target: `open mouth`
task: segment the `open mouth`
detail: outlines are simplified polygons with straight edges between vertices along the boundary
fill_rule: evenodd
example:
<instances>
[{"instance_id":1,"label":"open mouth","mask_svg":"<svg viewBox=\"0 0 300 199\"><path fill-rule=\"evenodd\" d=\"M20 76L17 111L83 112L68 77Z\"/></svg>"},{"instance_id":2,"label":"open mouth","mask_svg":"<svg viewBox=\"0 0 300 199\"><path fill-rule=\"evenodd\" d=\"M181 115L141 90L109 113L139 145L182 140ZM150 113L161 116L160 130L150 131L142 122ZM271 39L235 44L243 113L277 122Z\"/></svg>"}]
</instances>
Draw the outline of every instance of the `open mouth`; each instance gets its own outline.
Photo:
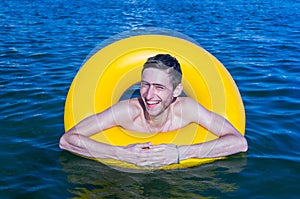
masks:
<instances>
[{"instance_id":1,"label":"open mouth","mask_svg":"<svg viewBox=\"0 0 300 199\"><path fill-rule=\"evenodd\" d=\"M156 100L151 100L147 101L148 100L145 101L148 108L149 109L153 108L161 102Z\"/></svg>"}]
</instances>

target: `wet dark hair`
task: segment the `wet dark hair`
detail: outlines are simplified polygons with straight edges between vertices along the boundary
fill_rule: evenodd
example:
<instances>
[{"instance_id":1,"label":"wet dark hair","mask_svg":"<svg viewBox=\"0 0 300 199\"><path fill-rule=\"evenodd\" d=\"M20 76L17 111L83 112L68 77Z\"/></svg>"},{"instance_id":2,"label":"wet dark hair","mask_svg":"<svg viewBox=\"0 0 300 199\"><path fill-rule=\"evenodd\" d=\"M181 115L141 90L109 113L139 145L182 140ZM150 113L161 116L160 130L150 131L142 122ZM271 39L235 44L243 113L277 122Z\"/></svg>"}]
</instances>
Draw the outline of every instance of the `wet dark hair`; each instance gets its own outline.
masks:
<instances>
[{"instance_id":1,"label":"wet dark hair","mask_svg":"<svg viewBox=\"0 0 300 199\"><path fill-rule=\"evenodd\" d=\"M181 83L182 79L182 73L180 65L176 58L168 54L157 54L156 56L148 58L147 62L144 64L142 72L147 68L155 68L164 70L168 70L167 71L171 78L171 82L173 86L174 90L177 86L177 85Z\"/></svg>"}]
</instances>

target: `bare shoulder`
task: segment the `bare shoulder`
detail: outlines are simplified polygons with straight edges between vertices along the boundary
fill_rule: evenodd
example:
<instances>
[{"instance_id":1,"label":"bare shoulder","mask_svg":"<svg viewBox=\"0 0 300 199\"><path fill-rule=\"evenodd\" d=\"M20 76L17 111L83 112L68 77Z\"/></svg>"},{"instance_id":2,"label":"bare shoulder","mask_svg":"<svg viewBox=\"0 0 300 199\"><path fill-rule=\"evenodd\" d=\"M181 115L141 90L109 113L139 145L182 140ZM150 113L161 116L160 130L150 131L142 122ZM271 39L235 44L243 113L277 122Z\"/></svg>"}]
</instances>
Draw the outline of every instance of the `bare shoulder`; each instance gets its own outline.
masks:
<instances>
[{"instance_id":1,"label":"bare shoulder","mask_svg":"<svg viewBox=\"0 0 300 199\"><path fill-rule=\"evenodd\" d=\"M128 105L130 116L131 117L133 118L138 117L142 114L143 111L140 100L138 99L140 98L133 98L129 100L128 101Z\"/></svg>"},{"instance_id":2,"label":"bare shoulder","mask_svg":"<svg viewBox=\"0 0 300 199\"><path fill-rule=\"evenodd\" d=\"M181 107L186 111L195 110L195 108L204 108L203 106L193 99L189 97L179 97L177 101L178 105L179 103Z\"/></svg>"},{"instance_id":3,"label":"bare shoulder","mask_svg":"<svg viewBox=\"0 0 300 199\"><path fill-rule=\"evenodd\" d=\"M127 122L131 122L137 117L140 115L142 110L138 99L137 98L133 98L133 99L126 100L118 102L118 103L111 107L112 114L114 115L115 119L119 125L123 125Z\"/></svg>"},{"instance_id":4,"label":"bare shoulder","mask_svg":"<svg viewBox=\"0 0 300 199\"><path fill-rule=\"evenodd\" d=\"M209 112L205 107L200 104L195 100L189 97L182 97L178 98L178 105L176 105L176 112L179 111L181 112L182 118L189 122L198 122L200 117L207 116L207 115Z\"/></svg>"}]
</instances>

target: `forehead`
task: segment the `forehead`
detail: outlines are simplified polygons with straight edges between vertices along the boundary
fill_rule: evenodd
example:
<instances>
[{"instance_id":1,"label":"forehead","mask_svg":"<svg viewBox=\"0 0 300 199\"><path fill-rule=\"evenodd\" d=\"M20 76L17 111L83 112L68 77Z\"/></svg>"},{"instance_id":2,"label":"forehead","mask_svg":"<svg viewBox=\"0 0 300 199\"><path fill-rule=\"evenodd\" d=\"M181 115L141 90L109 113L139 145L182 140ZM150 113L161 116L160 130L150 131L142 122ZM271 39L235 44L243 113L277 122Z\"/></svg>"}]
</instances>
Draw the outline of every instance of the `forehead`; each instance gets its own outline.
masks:
<instances>
[{"instance_id":1,"label":"forehead","mask_svg":"<svg viewBox=\"0 0 300 199\"><path fill-rule=\"evenodd\" d=\"M153 68L148 68L144 70L142 74L142 81L144 81L153 84L159 84L167 86L171 85L171 80L170 76L167 71L168 70L164 70Z\"/></svg>"}]
</instances>

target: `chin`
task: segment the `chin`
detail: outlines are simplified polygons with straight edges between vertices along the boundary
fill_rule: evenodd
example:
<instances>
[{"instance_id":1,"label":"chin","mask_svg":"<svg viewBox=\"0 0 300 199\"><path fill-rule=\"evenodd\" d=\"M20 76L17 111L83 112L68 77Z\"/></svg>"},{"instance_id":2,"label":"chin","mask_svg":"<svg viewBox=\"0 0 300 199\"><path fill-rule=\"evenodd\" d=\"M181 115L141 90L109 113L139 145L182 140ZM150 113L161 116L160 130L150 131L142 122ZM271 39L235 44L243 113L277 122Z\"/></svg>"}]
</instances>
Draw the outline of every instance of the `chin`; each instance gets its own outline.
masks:
<instances>
[{"instance_id":1,"label":"chin","mask_svg":"<svg viewBox=\"0 0 300 199\"><path fill-rule=\"evenodd\" d=\"M161 114L161 110L147 110L148 115L151 117L156 117L160 115Z\"/></svg>"}]
</instances>

